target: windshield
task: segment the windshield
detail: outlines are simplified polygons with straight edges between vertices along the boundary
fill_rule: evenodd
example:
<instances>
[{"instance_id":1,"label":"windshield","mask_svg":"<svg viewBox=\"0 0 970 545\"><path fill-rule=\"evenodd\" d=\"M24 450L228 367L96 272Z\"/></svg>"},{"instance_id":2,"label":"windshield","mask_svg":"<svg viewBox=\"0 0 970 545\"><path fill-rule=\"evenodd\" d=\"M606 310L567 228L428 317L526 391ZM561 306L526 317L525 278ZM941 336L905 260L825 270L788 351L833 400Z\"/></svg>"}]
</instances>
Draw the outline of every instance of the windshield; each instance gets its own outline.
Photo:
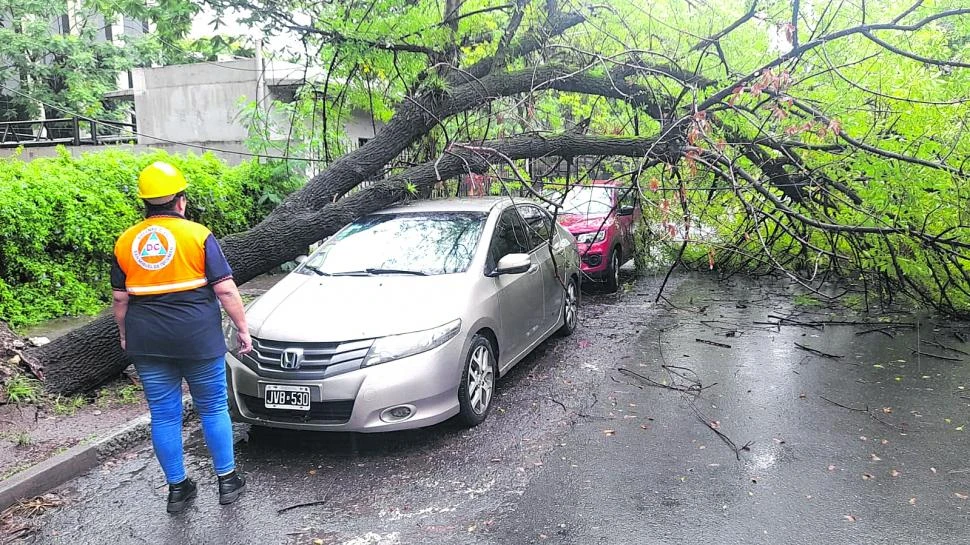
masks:
<instances>
[{"instance_id":1,"label":"windshield","mask_svg":"<svg viewBox=\"0 0 970 545\"><path fill-rule=\"evenodd\" d=\"M347 274L419 274L432 275L464 272L468 268L477 248L487 215L483 213L428 213L377 214L359 219L336 234L315 252L298 270L304 274L336 275Z\"/></svg>"},{"instance_id":2,"label":"windshield","mask_svg":"<svg viewBox=\"0 0 970 545\"><path fill-rule=\"evenodd\" d=\"M578 186L570 189L563 202L561 214L570 215L597 216L604 216L609 214L613 208L612 197L614 189L609 187Z\"/></svg>"}]
</instances>

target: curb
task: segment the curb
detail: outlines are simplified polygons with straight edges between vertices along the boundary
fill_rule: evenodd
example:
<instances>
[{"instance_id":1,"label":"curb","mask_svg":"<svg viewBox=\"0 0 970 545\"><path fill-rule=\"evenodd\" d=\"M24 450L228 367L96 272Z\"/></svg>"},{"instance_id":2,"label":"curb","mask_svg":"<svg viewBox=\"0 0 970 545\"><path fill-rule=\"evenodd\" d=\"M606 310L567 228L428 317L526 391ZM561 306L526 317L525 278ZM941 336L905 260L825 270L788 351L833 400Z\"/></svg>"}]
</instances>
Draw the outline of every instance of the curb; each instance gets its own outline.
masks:
<instances>
[{"instance_id":1,"label":"curb","mask_svg":"<svg viewBox=\"0 0 970 545\"><path fill-rule=\"evenodd\" d=\"M43 461L0 482L0 512L21 500L41 495L96 467L105 459L126 449L150 436L150 414L146 413L110 431L105 435L91 442L80 444ZM182 399L184 413L190 413L193 407L190 394L185 394Z\"/></svg>"}]
</instances>

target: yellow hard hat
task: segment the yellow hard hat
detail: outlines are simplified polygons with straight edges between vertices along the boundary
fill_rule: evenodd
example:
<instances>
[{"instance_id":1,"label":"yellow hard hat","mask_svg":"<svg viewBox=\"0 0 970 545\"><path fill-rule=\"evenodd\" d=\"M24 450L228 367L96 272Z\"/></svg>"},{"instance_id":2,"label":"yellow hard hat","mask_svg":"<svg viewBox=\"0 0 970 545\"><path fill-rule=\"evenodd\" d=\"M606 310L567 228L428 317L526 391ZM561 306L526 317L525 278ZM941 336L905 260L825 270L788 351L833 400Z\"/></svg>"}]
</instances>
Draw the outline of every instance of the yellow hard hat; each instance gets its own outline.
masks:
<instances>
[{"instance_id":1,"label":"yellow hard hat","mask_svg":"<svg viewBox=\"0 0 970 545\"><path fill-rule=\"evenodd\" d=\"M142 199L152 199L176 194L186 189L188 184L185 178L179 169L168 163L160 161L153 163L141 171L138 181L138 197Z\"/></svg>"}]
</instances>

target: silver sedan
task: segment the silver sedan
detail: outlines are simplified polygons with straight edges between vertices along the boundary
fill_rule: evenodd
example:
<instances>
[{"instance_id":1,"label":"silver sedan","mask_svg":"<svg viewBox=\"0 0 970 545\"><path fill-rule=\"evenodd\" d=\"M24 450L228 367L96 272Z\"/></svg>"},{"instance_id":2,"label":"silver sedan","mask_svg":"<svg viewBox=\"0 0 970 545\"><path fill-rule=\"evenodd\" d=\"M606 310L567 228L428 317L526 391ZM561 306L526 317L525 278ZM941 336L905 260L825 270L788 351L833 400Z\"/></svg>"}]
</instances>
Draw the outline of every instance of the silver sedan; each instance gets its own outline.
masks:
<instances>
[{"instance_id":1,"label":"silver sedan","mask_svg":"<svg viewBox=\"0 0 970 545\"><path fill-rule=\"evenodd\" d=\"M544 340L557 332L568 335L576 328L579 297L579 256L573 236L556 224L546 210L530 201L491 197L487 199L427 201L397 207L358 219L331 237L292 272L246 309L255 350L245 356L236 355L235 332L227 325L230 401L235 419L257 425L297 429L374 432L427 426L455 417L469 427L483 422L492 407L496 381Z\"/></svg>"}]
</instances>

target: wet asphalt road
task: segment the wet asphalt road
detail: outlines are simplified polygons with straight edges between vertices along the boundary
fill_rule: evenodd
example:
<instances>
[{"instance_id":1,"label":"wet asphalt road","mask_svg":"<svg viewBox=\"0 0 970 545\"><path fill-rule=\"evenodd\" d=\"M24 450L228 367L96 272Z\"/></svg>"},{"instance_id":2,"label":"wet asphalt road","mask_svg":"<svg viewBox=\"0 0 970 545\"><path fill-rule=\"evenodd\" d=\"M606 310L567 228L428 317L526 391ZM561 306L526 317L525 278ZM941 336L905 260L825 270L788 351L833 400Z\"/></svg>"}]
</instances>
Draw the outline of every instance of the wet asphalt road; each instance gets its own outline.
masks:
<instances>
[{"instance_id":1,"label":"wet asphalt road","mask_svg":"<svg viewBox=\"0 0 970 545\"><path fill-rule=\"evenodd\" d=\"M856 335L875 326L776 326L754 324L774 314L804 322L834 319L828 312L794 307L790 288L767 288L743 279L720 284L695 275L667 285L670 304L653 305L658 279L639 279L625 294L587 296L582 327L572 338L547 342L499 383L497 406L484 425L465 431L448 423L424 430L383 435L316 434L239 429L238 462L250 479L249 491L237 505L220 508L200 432L188 433L188 465L201 484L196 503L180 516L166 516L164 480L147 446L139 447L61 489L69 503L29 522L39 527L28 543L276 544L313 542L344 545L560 543L564 544L757 543L970 543L970 441L970 355L970 346L957 339L970 325L920 320L920 330L901 328ZM703 387L699 396L652 385L632 373L680 389ZM921 351L962 360L952 361L912 354L918 343ZM829 358L797 348L794 343L838 357ZM913 321L913 316L890 316L896 322Z\"/></svg>"}]
</instances>

